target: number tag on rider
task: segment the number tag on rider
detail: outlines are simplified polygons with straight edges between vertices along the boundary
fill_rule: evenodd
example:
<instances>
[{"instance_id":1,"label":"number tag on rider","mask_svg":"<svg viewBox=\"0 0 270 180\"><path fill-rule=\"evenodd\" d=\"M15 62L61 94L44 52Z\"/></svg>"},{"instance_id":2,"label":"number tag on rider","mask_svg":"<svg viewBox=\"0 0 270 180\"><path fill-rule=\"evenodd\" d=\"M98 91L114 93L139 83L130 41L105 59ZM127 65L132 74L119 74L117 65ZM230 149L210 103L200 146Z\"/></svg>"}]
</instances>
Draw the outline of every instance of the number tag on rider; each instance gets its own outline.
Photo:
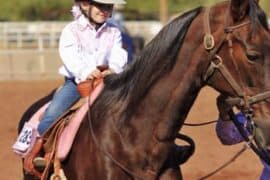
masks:
<instances>
[{"instance_id":1,"label":"number tag on rider","mask_svg":"<svg viewBox=\"0 0 270 180\"><path fill-rule=\"evenodd\" d=\"M25 126L21 132L15 144L17 150L24 151L26 151L30 146L33 133L33 129L34 128L30 127Z\"/></svg>"}]
</instances>

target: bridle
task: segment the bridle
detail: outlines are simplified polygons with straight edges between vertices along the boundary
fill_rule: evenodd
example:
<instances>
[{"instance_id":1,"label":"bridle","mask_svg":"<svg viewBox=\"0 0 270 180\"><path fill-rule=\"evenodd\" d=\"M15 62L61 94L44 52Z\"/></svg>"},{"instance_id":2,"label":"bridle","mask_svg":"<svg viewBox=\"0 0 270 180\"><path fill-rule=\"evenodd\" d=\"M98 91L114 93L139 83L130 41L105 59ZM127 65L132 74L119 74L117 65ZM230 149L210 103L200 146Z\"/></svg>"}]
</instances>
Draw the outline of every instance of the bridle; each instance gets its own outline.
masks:
<instances>
[{"instance_id":1,"label":"bridle","mask_svg":"<svg viewBox=\"0 0 270 180\"><path fill-rule=\"evenodd\" d=\"M247 119L247 122L244 126L239 123L235 117L235 116L232 110L229 114L230 118L231 118L245 141L250 148L262 159L270 166L270 153L262 142L259 138L262 132L256 125L253 120L254 114L251 105L263 101L265 101L270 98L270 90L260 93L256 94L252 96L247 95L246 93L240 85L235 79L232 75L228 69L223 63L222 57L218 55L219 51L226 42L228 43L229 51L231 57L236 66L235 58L233 54L233 43L232 38L234 30L241 28L250 24L250 21L246 21L240 24L231 26L227 25L224 29L224 33L222 39L216 46L215 43L214 37L211 33L210 24L210 12L211 8L209 6L206 10L204 18L205 35L204 38L204 46L208 54L208 59L210 60L210 64L208 67L203 79L206 84L209 84L209 81L216 71L218 71L234 91L236 97L228 97L224 103L226 103L232 107L237 106ZM248 129L249 135L247 132ZM263 138L263 136L260 137Z\"/></svg>"}]
</instances>

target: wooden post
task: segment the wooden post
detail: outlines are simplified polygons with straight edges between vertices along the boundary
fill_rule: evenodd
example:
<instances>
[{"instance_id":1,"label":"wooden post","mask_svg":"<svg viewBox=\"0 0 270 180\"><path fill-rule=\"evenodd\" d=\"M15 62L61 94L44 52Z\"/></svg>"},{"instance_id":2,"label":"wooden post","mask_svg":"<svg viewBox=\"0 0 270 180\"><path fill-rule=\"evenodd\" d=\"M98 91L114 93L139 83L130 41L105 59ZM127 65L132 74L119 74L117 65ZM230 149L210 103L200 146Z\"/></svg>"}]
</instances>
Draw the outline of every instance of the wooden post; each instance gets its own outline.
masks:
<instances>
[{"instance_id":1,"label":"wooden post","mask_svg":"<svg viewBox=\"0 0 270 180\"><path fill-rule=\"evenodd\" d=\"M160 0L159 7L160 5L160 20L163 25L167 23L168 19L168 0Z\"/></svg>"}]
</instances>

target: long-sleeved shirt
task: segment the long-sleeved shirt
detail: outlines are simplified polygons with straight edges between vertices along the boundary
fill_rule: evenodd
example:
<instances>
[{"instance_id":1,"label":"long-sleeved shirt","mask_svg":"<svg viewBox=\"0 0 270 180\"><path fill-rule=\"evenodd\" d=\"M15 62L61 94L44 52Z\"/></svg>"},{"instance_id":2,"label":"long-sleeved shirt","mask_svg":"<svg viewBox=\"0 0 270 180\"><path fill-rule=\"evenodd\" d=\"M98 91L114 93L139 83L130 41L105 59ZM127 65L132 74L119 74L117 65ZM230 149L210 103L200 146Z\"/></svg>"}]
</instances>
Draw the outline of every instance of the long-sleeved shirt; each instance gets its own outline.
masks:
<instances>
[{"instance_id":1,"label":"long-sleeved shirt","mask_svg":"<svg viewBox=\"0 0 270 180\"><path fill-rule=\"evenodd\" d=\"M115 26L108 23L105 23L97 30L90 24L88 19L82 14L80 17L67 25L63 30L60 37L59 50L60 56L63 62L63 66L59 68L59 73L69 78L74 78L77 83L85 81L90 73L95 70L97 66L107 64L115 73L120 73L123 69L127 62L127 52L122 48L122 44L121 33Z\"/></svg>"}]
</instances>

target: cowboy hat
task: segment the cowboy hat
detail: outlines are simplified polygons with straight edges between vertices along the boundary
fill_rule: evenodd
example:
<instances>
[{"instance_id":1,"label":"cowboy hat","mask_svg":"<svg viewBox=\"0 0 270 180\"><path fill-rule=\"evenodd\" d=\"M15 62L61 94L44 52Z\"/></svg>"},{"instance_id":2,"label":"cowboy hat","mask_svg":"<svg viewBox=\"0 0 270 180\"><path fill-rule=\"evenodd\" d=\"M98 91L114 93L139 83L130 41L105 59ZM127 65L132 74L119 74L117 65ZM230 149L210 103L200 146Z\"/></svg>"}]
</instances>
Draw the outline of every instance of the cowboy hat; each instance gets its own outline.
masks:
<instances>
[{"instance_id":1,"label":"cowboy hat","mask_svg":"<svg viewBox=\"0 0 270 180\"><path fill-rule=\"evenodd\" d=\"M126 1L124 0L89 0L90 3L91 1L103 4L126 4ZM75 2L83 1L85 0L75 0Z\"/></svg>"},{"instance_id":2,"label":"cowboy hat","mask_svg":"<svg viewBox=\"0 0 270 180\"><path fill-rule=\"evenodd\" d=\"M92 1L104 4L126 4L126 1L124 0L92 0Z\"/></svg>"}]
</instances>

